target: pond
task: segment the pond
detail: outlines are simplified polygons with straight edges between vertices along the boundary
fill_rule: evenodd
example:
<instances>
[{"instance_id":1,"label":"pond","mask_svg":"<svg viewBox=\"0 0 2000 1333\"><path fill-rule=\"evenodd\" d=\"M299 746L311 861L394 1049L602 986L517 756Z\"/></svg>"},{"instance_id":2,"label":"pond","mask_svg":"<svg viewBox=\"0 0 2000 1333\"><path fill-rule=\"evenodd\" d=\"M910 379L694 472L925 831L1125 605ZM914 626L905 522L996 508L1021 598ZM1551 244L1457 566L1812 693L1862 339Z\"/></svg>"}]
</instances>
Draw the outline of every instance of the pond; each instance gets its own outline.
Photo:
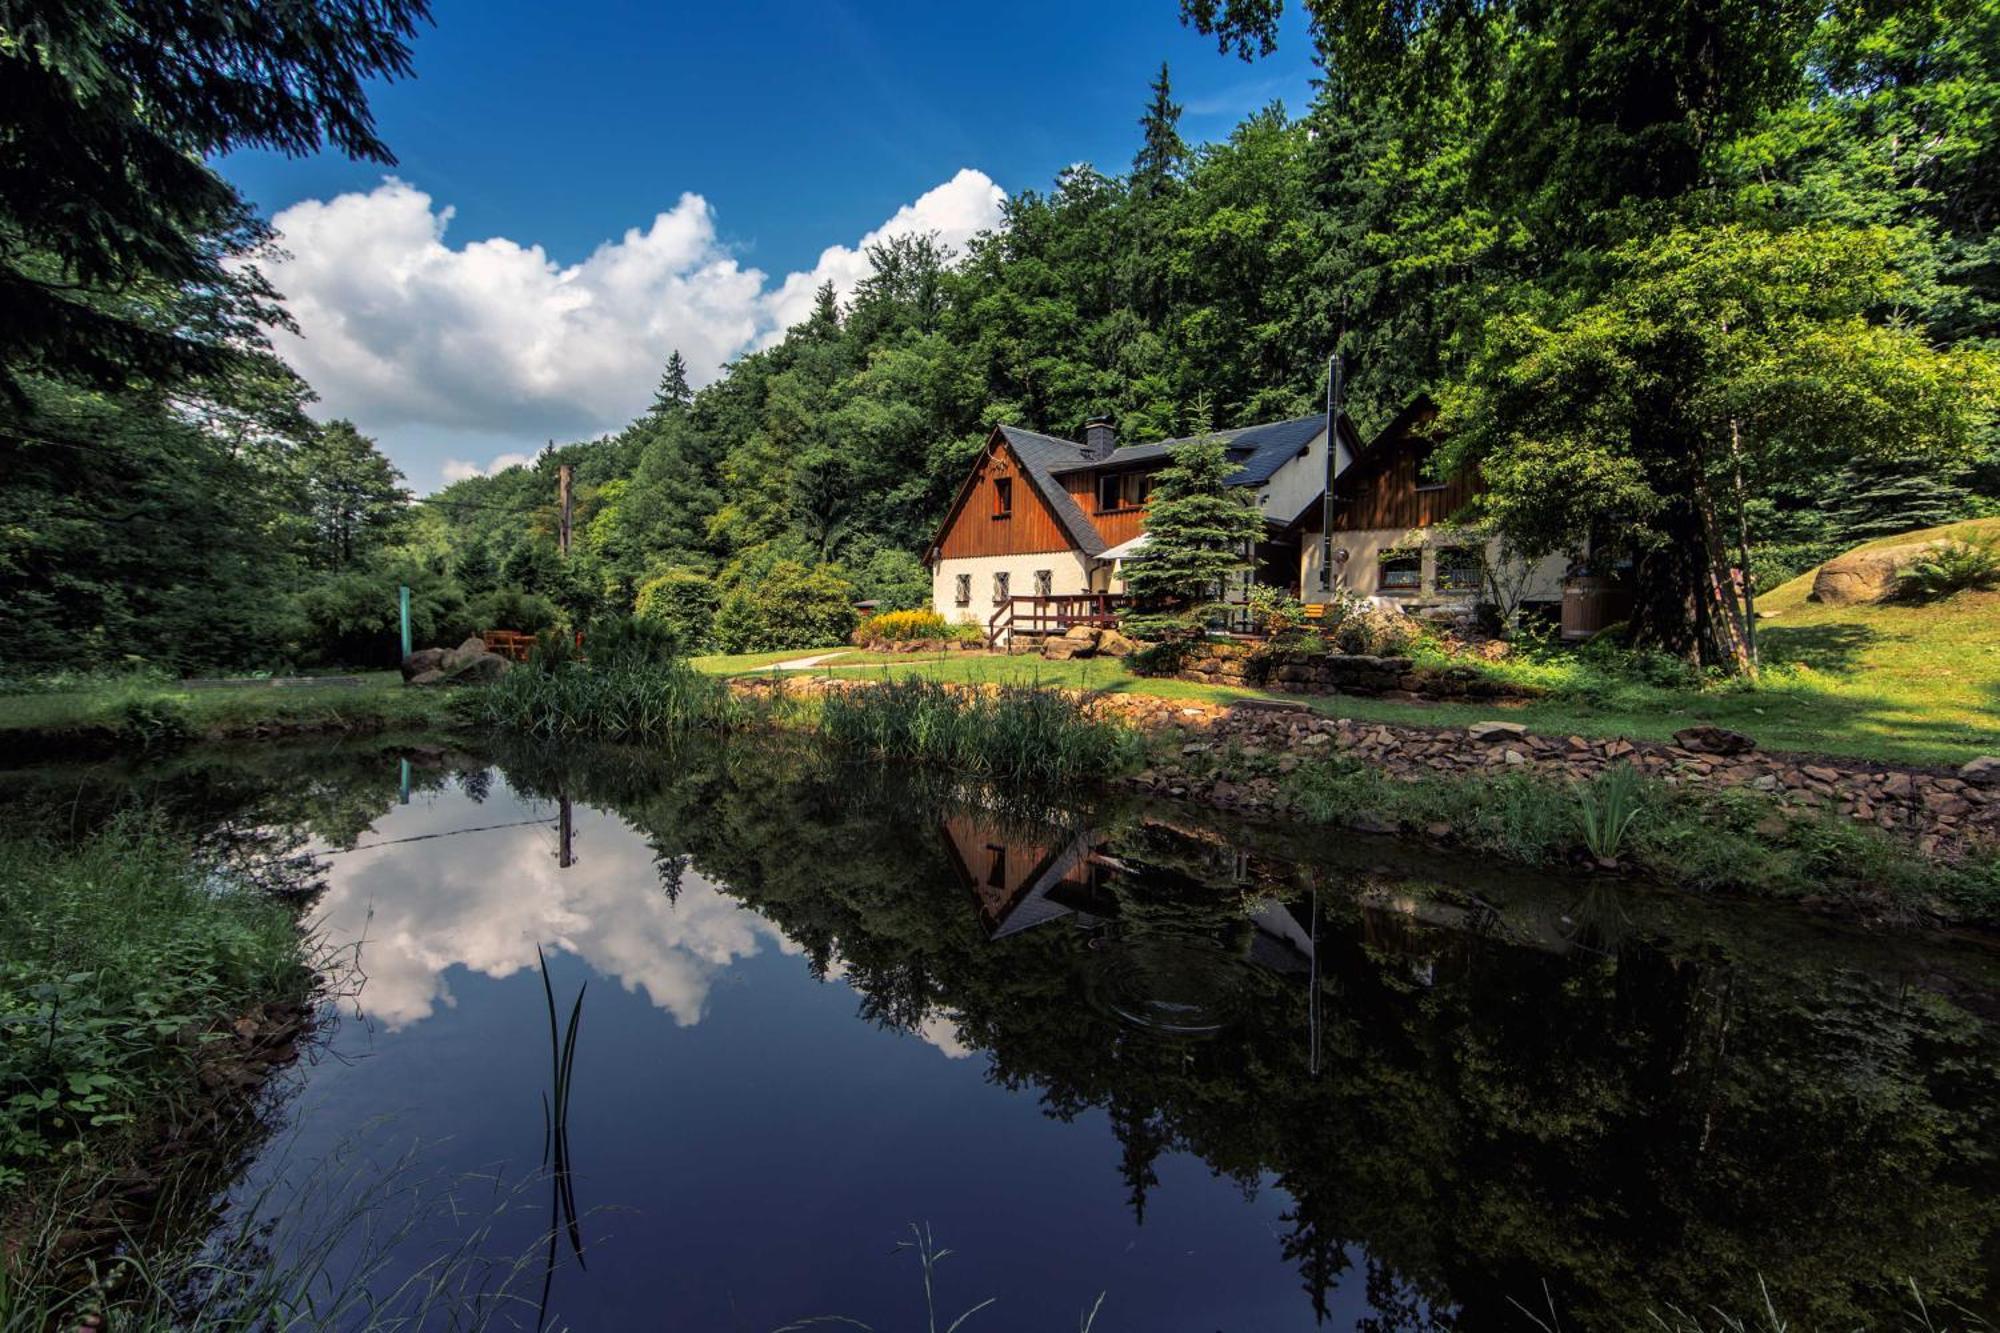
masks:
<instances>
[{"instance_id":1,"label":"pond","mask_svg":"<svg viewBox=\"0 0 2000 1333\"><path fill-rule=\"evenodd\" d=\"M1705 901L1599 880L1514 874L1357 835L1235 825L1185 808L1004 791L779 748L459 753L328 747L197 751L144 764L13 775L10 799L56 801L76 820L144 799L249 865L309 856L323 889L309 910L340 994L323 1037L274 1092L267 1123L230 1188L236 1211L282 1214L273 1247L326 1245L334 1270L391 1294L420 1273L507 1295L502 1325L770 1330L812 1316L842 1316L884 1331L926 1328L919 1237L953 1253L934 1265L939 1324L992 1297L965 1328L1074 1330L1094 1305L1096 1330L1635 1326L1669 1310L1757 1312L1761 1281L1795 1327L1900 1322L1911 1282L1991 1317L2000 1238L2000 965L1979 941L1869 937L1790 910Z\"/></svg>"}]
</instances>

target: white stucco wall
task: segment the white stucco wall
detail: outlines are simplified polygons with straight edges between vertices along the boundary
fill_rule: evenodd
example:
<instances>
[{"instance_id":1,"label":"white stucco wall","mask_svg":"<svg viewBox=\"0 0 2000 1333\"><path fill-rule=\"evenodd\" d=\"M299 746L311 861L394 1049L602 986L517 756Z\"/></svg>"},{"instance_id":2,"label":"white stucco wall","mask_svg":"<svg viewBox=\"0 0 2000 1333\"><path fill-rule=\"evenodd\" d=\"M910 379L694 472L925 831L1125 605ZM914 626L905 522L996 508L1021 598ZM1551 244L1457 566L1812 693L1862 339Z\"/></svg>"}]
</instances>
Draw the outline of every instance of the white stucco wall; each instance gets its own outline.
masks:
<instances>
[{"instance_id":1,"label":"white stucco wall","mask_svg":"<svg viewBox=\"0 0 2000 1333\"><path fill-rule=\"evenodd\" d=\"M1035 593L1034 573L1038 570L1050 571L1052 594L1075 594L1090 591L1086 557L1078 551L939 559L933 574L933 610L953 624L970 621L984 628L996 610L993 594L993 575L999 571L1009 574L1010 595L1023 596ZM971 575L971 604L964 606L956 604L956 575Z\"/></svg>"},{"instance_id":2,"label":"white stucco wall","mask_svg":"<svg viewBox=\"0 0 2000 1333\"><path fill-rule=\"evenodd\" d=\"M1415 591L1383 590L1377 585L1382 552L1415 544L1406 528L1334 532L1334 548L1348 551L1347 562L1337 565L1335 585L1357 596L1382 596L1412 603L1434 604L1442 602L1470 603L1479 600L1479 594L1436 591L1436 549L1466 544L1464 538L1445 529L1429 529L1419 536L1422 546L1422 589ZM1542 559L1528 572L1522 601L1560 601L1567 561L1562 555ZM1321 541L1316 534L1308 533L1302 542L1301 565L1303 600L1310 604L1320 596ZM1497 560L1501 549L1498 539L1486 542L1486 559Z\"/></svg>"},{"instance_id":3,"label":"white stucco wall","mask_svg":"<svg viewBox=\"0 0 2000 1333\"><path fill-rule=\"evenodd\" d=\"M1290 522L1323 490L1325 481L1325 454L1327 434L1323 431L1310 442L1304 454L1287 460L1257 492L1256 498L1260 513L1266 518L1283 522ZM1336 462L1343 471L1352 462L1343 442L1338 447Z\"/></svg>"}]
</instances>

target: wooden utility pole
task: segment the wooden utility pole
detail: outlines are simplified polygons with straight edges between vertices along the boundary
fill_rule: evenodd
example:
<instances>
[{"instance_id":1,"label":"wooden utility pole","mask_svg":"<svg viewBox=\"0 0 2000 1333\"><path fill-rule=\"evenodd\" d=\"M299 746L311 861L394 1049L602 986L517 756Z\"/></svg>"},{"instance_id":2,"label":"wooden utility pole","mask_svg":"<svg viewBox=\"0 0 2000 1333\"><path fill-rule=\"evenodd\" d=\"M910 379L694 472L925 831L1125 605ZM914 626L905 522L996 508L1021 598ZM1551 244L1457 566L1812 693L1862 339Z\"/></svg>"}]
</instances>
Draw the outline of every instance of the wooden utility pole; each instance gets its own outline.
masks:
<instances>
[{"instance_id":1,"label":"wooden utility pole","mask_svg":"<svg viewBox=\"0 0 2000 1333\"><path fill-rule=\"evenodd\" d=\"M568 557L571 547L572 521L572 467L567 464L560 464L558 470L559 500L559 550L562 556Z\"/></svg>"}]
</instances>

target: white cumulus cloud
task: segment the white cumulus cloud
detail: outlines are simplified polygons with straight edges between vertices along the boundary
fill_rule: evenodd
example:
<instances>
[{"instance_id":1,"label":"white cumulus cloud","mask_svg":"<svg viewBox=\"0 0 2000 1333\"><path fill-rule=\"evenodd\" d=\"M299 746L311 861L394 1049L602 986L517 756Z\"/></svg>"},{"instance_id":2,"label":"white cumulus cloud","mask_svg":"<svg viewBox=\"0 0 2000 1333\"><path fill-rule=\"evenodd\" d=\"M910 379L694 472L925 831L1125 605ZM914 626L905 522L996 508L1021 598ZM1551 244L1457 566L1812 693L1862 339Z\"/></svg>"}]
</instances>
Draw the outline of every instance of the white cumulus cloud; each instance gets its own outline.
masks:
<instances>
[{"instance_id":1,"label":"white cumulus cloud","mask_svg":"<svg viewBox=\"0 0 2000 1333\"><path fill-rule=\"evenodd\" d=\"M447 458L442 465L442 473L447 481L456 481L478 476L492 476L516 466L526 466L534 460L527 453L505 452L495 456L484 465L458 458Z\"/></svg>"},{"instance_id":2,"label":"white cumulus cloud","mask_svg":"<svg viewBox=\"0 0 2000 1333\"><path fill-rule=\"evenodd\" d=\"M276 335L277 349L319 392L324 415L349 417L383 441L420 483L431 468L448 479L495 471L526 457L547 438L577 438L622 425L647 405L668 352L681 350L698 385L712 378L728 359L774 340L809 312L815 287L830 279L844 295L867 273L866 247L899 235L933 231L955 249L999 221L1004 192L979 170L962 169L855 242L828 246L811 271L776 280L738 262L719 235L714 210L699 193L683 193L672 207L573 264L559 264L539 245L496 236L453 244L451 207L408 182L389 177L371 191L294 204L273 218L280 254L264 264L300 328ZM490 441L498 454L483 465L460 457L409 457L398 437Z\"/></svg>"}]
</instances>

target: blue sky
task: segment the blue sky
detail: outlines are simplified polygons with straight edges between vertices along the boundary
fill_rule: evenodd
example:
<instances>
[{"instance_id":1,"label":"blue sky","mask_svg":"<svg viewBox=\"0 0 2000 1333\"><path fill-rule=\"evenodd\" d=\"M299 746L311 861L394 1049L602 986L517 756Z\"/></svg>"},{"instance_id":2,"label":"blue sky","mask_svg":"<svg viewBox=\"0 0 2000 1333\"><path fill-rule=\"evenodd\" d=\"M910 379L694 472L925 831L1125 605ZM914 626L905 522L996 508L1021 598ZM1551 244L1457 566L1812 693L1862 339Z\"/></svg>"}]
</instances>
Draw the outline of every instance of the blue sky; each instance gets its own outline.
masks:
<instances>
[{"instance_id":1,"label":"blue sky","mask_svg":"<svg viewBox=\"0 0 2000 1333\"><path fill-rule=\"evenodd\" d=\"M552 6L516 0L435 0L436 23L415 45L416 77L375 91L377 122L400 159L388 186L383 169L327 155L301 160L245 152L221 167L278 226L290 259L272 268L306 334L279 346L321 391L325 414L347 414L380 439L421 490L532 449L548 438L578 438L618 424L645 402L667 347L686 344L699 376L773 335L816 279L851 280L861 242L886 224L962 235L991 218L998 194L1043 187L1069 162L1126 168L1150 77L1168 59L1189 140L1220 138L1245 114L1279 97L1297 113L1310 97L1309 43L1293 15L1277 55L1246 65L1179 23L1175 0L1104 4L745 3L682 7L614 0Z\"/></svg>"}]
</instances>

